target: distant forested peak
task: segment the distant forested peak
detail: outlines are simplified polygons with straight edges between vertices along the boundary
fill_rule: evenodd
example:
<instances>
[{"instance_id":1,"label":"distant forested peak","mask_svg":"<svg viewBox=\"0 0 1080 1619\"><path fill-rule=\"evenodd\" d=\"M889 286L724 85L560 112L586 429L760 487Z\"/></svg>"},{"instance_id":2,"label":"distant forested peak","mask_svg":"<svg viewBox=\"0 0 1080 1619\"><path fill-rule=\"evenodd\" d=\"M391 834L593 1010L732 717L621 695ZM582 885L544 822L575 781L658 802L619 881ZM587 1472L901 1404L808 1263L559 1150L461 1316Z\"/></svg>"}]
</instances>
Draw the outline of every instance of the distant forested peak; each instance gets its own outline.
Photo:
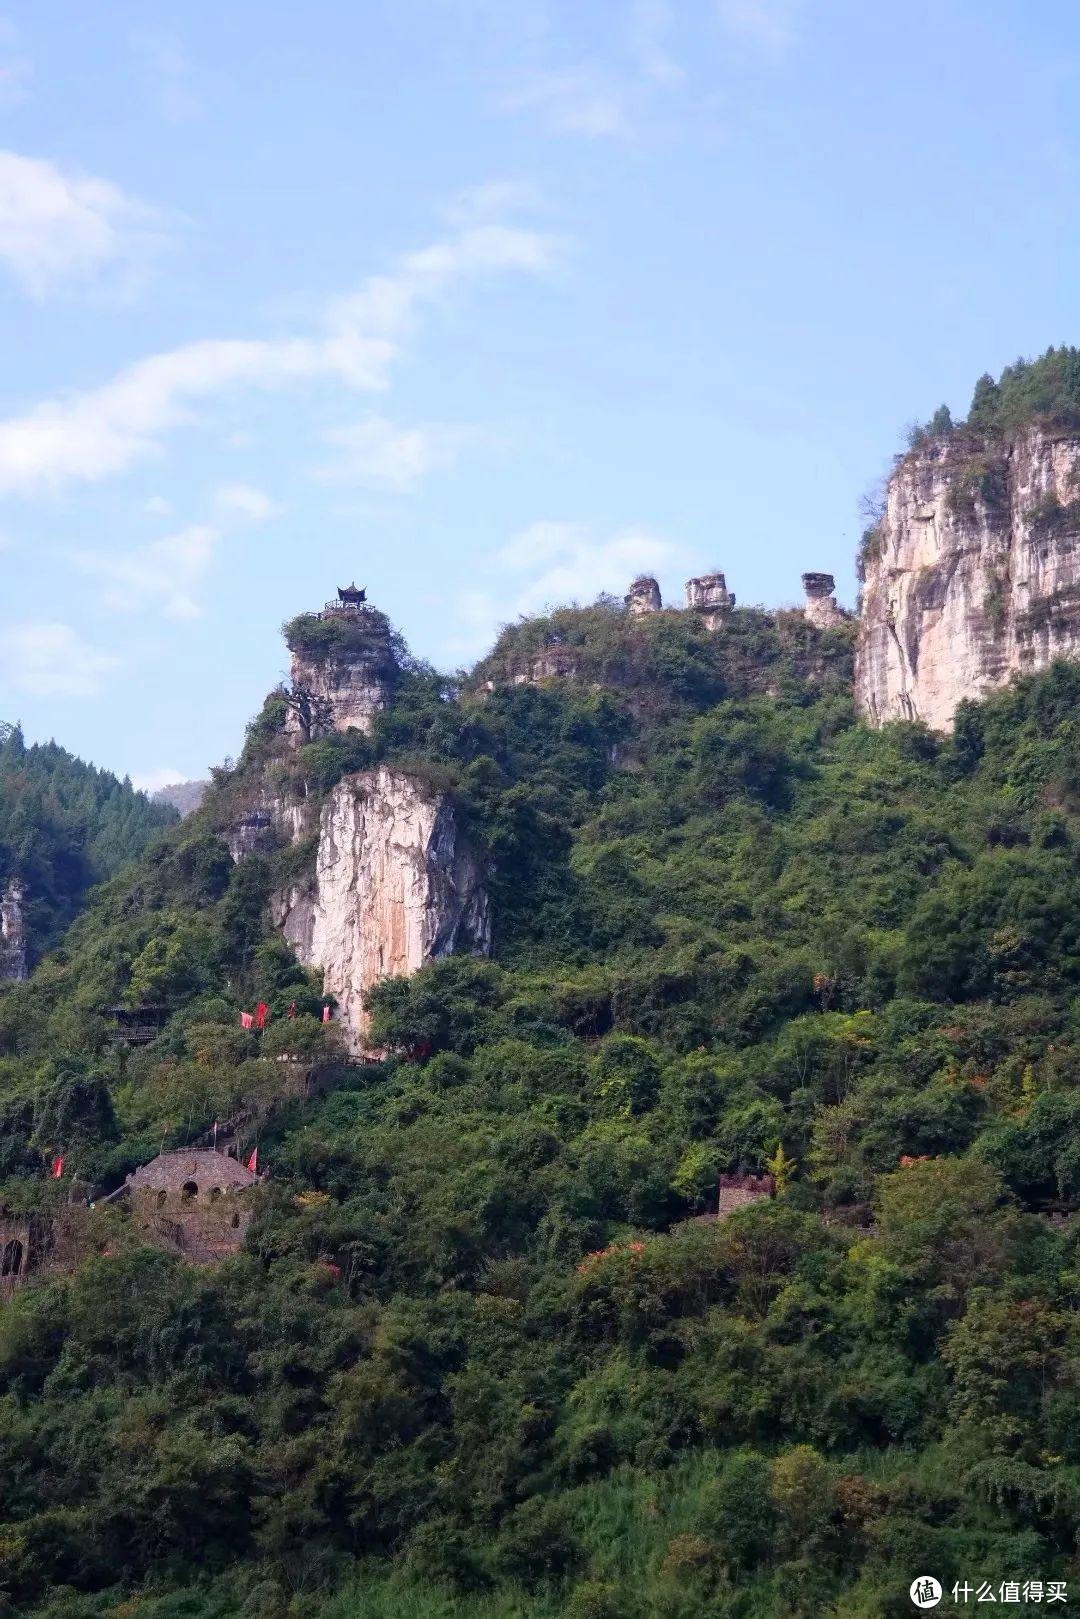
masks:
<instances>
[{"instance_id":1,"label":"distant forested peak","mask_svg":"<svg viewBox=\"0 0 1080 1619\"><path fill-rule=\"evenodd\" d=\"M13 877L22 880L26 891L25 925L31 962L56 940L77 911L88 889L143 852L149 841L178 818L170 806L152 803L127 780L79 759L54 742L27 744L19 724L0 723L0 889Z\"/></svg>"}]
</instances>

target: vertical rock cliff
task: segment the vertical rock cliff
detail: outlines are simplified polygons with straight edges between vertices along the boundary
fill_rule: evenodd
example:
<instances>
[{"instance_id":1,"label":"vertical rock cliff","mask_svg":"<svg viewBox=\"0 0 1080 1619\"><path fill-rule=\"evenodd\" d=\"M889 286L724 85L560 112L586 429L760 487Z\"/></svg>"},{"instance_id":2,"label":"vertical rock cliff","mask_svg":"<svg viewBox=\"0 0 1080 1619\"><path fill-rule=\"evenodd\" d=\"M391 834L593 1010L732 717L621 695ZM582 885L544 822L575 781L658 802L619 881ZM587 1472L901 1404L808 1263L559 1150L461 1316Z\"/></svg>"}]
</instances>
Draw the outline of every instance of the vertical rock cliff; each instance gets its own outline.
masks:
<instances>
[{"instance_id":1,"label":"vertical rock cliff","mask_svg":"<svg viewBox=\"0 0 1080 1619\"><path fill-rule=\"evenodd\" d=\"M292 655L290 705L286 729L297 746L332 732L353 729L370 733L375 714L387 705L398 669L393 636L385 615L368 605L330 602L321 613L303 614L286 625L286 639Z\"/></svg>"},{"instance_id":2,"label":"vertical rock cliff","mask_svg":"<svg viewBox=\"0 0 1080 1619\"><path fill-rule=\"evenodd\" d=\"M936 729L950 728L957 704L1002 686L1015 674L1041 670L1056 658L1080 656L1080 435L1031 425L1005 444L962 431L930 440L901 459L889 481L884 517L866 542L854 695L861 711L875 725L899 718L919 719Z\"/></svg>"},{"instance_id":3,"label":"vertical rock cliff","mask_svg":"<svg viewBox=\"0 0 1080 1619\"><path fill-rule=\"evenodd\" d=\"M383 767L342 779L324 803L320 818L316 870L311 880L278 894L273 901L274 918L304 964L323 968L325 990L337 998L355 1045L363 1045L368 1022L364 1004L367 993L382 977L408 975L433 960L459 950L487 955L491 942L490 911L478 864L462 841L451 802L404 773Z\"/></svg>"},{"instance_id":4,"label":"vertical rock cliff","mask_svg":"<svg viewBox=\"0 0 1080 1619\"><path fill-rule=\"evenodd\" d=\"M7 883L0 898L0 981L24 981L28 976L28 969L24 921L25 887L19 879L13 877Z\"/></svg>"}]
</instances>

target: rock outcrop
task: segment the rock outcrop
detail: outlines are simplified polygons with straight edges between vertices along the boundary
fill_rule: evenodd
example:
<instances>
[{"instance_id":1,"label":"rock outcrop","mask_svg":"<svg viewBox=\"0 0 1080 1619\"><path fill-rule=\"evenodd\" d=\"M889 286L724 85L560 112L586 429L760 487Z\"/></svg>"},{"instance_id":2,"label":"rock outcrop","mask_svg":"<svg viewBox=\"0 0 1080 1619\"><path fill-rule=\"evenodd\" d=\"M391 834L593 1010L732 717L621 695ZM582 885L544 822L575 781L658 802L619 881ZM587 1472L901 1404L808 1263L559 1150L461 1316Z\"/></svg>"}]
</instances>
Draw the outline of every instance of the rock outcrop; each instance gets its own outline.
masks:
<instances>
[{"instance_id":1,"label":"rock outcrop","mask_svg":"<svg viewBox=\"0 0 1080 1619\"><path fill-rule=\"evenodd\" d=\"M0 897L0 981L24 981L28 976L28 967L25 930L24 910L26 895L25 885L17 878L10 878Z\"/></svg>"},{"instance_id":2,"label":"rock outcrop","mask_svg":"<svg viewBox=\"0 0 1080 1619\"><path fill-rule=\"evenodd\" d=\"M930 440L901 459L889 481L885 513L866 545L854 692L860 709L874 725L901 718L922 720L934 729L950 728L958 702L994 691L1015 675L1041 670L1056 658L1080 656L1080 435L1032 426L1004 444L962 431Z\"/></svg>"},{"instance_id":3,"label":"rock outcrop","mask_svg":"<svg viewBox=\"0 0 1080 1619\"><path fill-rule=\"evenodd\" d=\"M296 747L335 731L353 728L369 734L376 713L387 705L398 668L390 628L384 615L365 603L357 605L329 602L319 614L302 615L287 627L287 638L292 656L290 701L285 730Z\"/></svg>"},{"instance_id":4,"label":"rock outcrop","mask_svg":"<svg viewBox=\"0 0 1080 1619\"><path fill-rule=\"evenodd\" d=\"M706 627L711 630L719 628L723 618L734 609L736 597L727 590L725 575L721 572L714 572L687 580L685 588L686 608L699 614Z\"/></svg>"},{"instance_id":5,"label":"rock outcrop","mask_svg":"<svg viewBox=\"0 0 1080 1619\"><path fill-rule=\"evenodd\" d=\"M627 610L634 617L660 611L662 607L661 595L657 579L642 575L633 580L624 599Z\"/></svg>"},{"instance_id":6,"label":"rock outcrop","mask_svg":"<svg viewBox=\"0 0 1080 1619\"><path fill-rule=\"evenodd\" d=\"M263 781L257 787L243 812L219 828L234 861L238 862L252 854L269 854L279 848L299 842L316 832L318 802L305 787L274 785Z\"/></svg>"},{"instance_id":7,"label":"rock outcrop","mask_svg":"<svg viewBox=\"0 0 1080 1619\"><path fill-rule=\"evenodd\" d=\"M821 629L830 629L844 622L848 615L838 605L835 598L835 581L833 575L821 572L807 572L802 575L802 582L805 595L804 614L808 622Z\"/></svg>"},{"instance_id":8,"label":"rock outcrop","mask_svg":"<svg viewBox=\"0 0 1080 1619\"><path fill-rule=\"evenodd\" d=\"M316 868L312 879L275 895L272 904L274 919L304 964L323 969L325 991L336 998L355 1047L363 1046L368 1024L364 1001L372 986L385 977L408 975L434 959L459 951L488 954L491 942L490 910L479 865L462 841L451 802L408 775L384 766L344 778L330 793L321 811Z\"/></svg>"}]
</instances>

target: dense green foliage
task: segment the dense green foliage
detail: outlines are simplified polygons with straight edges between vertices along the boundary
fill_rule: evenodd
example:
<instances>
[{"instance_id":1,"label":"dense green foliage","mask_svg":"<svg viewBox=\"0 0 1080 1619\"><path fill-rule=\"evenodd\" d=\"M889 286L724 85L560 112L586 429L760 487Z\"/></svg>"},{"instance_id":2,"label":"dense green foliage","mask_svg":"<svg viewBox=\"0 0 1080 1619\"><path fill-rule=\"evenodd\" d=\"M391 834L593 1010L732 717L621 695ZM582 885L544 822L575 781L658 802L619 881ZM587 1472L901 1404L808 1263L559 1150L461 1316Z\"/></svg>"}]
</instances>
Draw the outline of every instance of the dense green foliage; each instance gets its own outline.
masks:
<instances>
[{"instance_id":1,"label":"dense green foliage","mask_svg":"<svg viewBox=\"0 0 1080 1619\"><path fill-rule=\"evenodd\" d=\"M354 655L393 667L396 655L399 662L404 651L403 644L384 614L366 605L362 612L350 615L307 613L297 615L282 626L282 633L290 650L311 656Z\"/></svg>"},{"instance_id":2,"label":"dense green foliage","mask_svg":"<svg viewBox=\"0 0 1080 1619\"><path fill-rule=\"evenodd\" d=\"M12 876L22 879L27 888L26 923L30 960L55 941L71 920L91 885L114 874L125 862L139 856L151 840L178 817L169 807L155 804L110 773L85 764L54 743L26 746L20 727L0 724L0 889Z\"/></svg>"},{"instance_id":3,"label":"dense green foliage","mask_svg":"<svg viewBox=\"0 0 1080 1619\"><path fill-rule=\"evenodd\" d=\"M913 425L908 431L908 448L916 448L927 442L962 430L996 439L1005 439L1033 422L1071 431L1080 430L1080 349L1071 346L1051 347L1034 361L1021 358L1004 368L997 382L987 373L977 381L966 421L955 423L947 405L940 406L928 423Z\"/></svg>"},{"instance_id":4,"label":"dense green foliage","mask_svg":"<svg viewBox=\"0 0 1080 1619\"><path fill-rule=\"evenodd\" d=\"M75 1272L26 1285L0 1313L0 1583L15 1610L58 1619L257 1615L358 1619L671 1619L902 1615L911 1577L1065 1577L1080 1503L1080 1347L1075 1316L1080 1188L1080 721L1080 670L1061 666L962 713L950 740L901 724L875 734L856 722L844 686L844 637L782 644L775 622L748 613L731 641L670 614L641 630L602 607L557 618L559 636L609 659L610 686L564 680L461 695L423 670L408 674L372 738L334 737L287 756L274 749L282 714L272 701L251 730L243 761L154 859L108 884L28 987L0 996L0 1093L8 1206L36 1195L45 1148L62 1142L78 1171L113 1180L166 1139L186 1140L224 1108L271 1096L280 1044L319 1045L316 989L266 927L266 895L310 849L230 861L216 831L259 776L323 793L341 773L387 758L449 791L490 871L497 934L493 961L451 958L377 992L375 1032L394 1053L313 1101L264 1109L259 1145L273 1173L243 1255L203 1270L145 1248L116 1220ZM712 1205L720 1172L761 1169L780 1144L795 1166L783 1195L712 1225L691 1219ZM159 1041L121 1067L96 1010L120 996L161 998L174 1010ZM261 995L275 1011L273 1052L236 1028L236 1010ZM500 658L550 643L551 620L513 630ZM301 1031L279 1023L295 999Z\"/></svg>"}]
</instances>

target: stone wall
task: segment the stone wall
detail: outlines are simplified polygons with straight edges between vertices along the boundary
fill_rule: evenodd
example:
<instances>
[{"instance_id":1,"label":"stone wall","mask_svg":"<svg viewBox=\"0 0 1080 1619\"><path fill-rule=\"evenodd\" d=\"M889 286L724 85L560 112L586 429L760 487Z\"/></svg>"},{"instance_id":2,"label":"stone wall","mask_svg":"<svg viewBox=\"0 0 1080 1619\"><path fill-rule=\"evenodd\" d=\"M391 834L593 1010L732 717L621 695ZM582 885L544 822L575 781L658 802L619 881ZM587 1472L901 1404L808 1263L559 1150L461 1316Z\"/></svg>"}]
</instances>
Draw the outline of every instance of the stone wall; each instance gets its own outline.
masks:
<instances>
[{"instance_id":1,"label":"stone wall","mask_svg":"<svg viewBox=\"0 0 1080 1619\"><path fill-rule=\"evenodd\" d=\"M0 1213L0 1299L6 1298L23 1283L40 1258L42 1236L40 1228L27 1216L17 1216Z\"/></svg>"},{"instance_id":2,"label":"stone wall","mask_svg":"<svg viewBox=\"0 0 1080 1619\"><path fill-rule=\"evenodd\" d=\"M194 1262L209 1262L226 1256L240 1249L253 1212L247 1195L260 1178L235 1159L211 1150L183 1150L162 1154L128 1177L132 1222L147 1239Z\"/></svg>"},{"instance_id":3,"label":"stone wall","mask_svg":"<svg viewBox=\"0 0 1080 1619\"><path fill-rule=\"evenodd\" d=\"M737 1208L775 1197L775 1180L770 1174L757 1176L750 1174L728 1173L720 1175L718 1193L717 1218L721 1219Z\"/></svg>"}]
</instances>

